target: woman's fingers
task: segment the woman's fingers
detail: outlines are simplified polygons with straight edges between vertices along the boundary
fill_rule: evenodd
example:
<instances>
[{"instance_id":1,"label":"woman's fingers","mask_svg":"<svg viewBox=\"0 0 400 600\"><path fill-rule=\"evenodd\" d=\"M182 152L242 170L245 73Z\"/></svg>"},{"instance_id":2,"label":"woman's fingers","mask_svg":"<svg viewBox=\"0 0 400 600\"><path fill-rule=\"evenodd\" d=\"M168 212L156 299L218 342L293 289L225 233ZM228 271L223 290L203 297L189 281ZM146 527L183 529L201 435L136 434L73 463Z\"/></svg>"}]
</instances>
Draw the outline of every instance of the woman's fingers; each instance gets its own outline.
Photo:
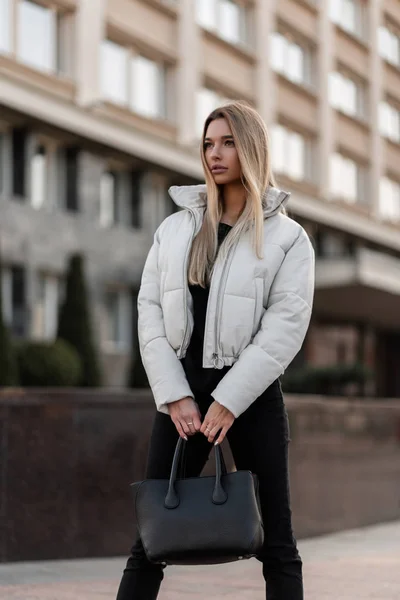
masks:
<instances>
[{"instance_id":1,"label":"woman's fingers","mask_svg":"<svg viewBox=\"0 0 400 600\"><path fill-rule=\"evenodd\" d=\"M216 439L215 444L216 445L218 445L222 443L222 442L225 438L226 434L229 429L229 427L228 426L224 426L218 438Z\"/></svg>"},{"instance_id":2,"label":"woman's fingers","mask_svg":"<svg viewBox=\"0 0 400 600\"><path fill-rule=\"evenodd\" d=\"M185 433L179 420L177 420L177 419L173 421L179 435L181 437L187 441L187 436Z\"/></svg>"}]
</instances>

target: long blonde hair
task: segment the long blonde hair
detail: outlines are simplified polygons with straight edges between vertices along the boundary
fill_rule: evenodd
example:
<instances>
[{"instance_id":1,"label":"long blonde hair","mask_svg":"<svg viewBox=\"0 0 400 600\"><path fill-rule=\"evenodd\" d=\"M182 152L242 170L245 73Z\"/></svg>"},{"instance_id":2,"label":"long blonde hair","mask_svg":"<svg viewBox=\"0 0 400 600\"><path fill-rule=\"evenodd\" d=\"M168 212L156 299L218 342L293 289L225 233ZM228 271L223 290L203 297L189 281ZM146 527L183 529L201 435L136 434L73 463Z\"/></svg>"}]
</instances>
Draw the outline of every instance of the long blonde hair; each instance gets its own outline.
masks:
<instances>
[{"instance_id":1,"label":"long blonde hair","mask_svg":"<svg viewBox=\"0 0 400 600\"><path fill-rule=\"evenodd\" d=\"M222 215L222 205L220 189L213 179L205 158L204 141L209 124L216 119L226 119L231 129L242 172L242 182L246 192L246 201L243 211L221 247L221 252L227 253L244 231L251 228L252 244L257 257L262 258L263 242L263 197L269 185L275 185L270 159L268 131L264 122L256 110L242 102L234 101L215 109L206 119L201 140L201 156L207 188L207 206L201 228L193 242L189 263L188 278L190 284L205 287L210 279L217 251L218 239L218 225Z\"/></svg>"}]
</instances>

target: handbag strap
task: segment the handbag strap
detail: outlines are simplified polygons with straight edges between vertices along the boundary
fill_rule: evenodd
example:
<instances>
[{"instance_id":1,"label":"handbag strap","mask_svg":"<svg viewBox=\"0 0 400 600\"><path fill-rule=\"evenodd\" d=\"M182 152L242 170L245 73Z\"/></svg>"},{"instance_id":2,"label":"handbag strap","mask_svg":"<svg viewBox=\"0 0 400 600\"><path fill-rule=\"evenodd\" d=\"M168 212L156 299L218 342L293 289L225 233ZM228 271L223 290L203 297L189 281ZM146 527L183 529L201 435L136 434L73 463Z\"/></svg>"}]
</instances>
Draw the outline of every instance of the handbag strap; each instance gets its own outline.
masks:
<instances>
[{"instance_id":1,"label":"handbag strap","mask_svg":"<svg viewBox=\"0 0 400 600\"><path fill-rule=\"evenodd\" d=\"M169 482L168 490L165 498L164 505L166 508L173 509L179 506L180 500L176 490L175 482L183 466L186 453L186 442L183 438L179 437L174 454ZM215 484L212 496L212 501L216 504L222 504L226 502L228 498L228 496L222 485L222 477L227 474L226 466L221 448L218 444L217 446L214 446L215 450L216 471Z\"/></svg>"}]
</instances>

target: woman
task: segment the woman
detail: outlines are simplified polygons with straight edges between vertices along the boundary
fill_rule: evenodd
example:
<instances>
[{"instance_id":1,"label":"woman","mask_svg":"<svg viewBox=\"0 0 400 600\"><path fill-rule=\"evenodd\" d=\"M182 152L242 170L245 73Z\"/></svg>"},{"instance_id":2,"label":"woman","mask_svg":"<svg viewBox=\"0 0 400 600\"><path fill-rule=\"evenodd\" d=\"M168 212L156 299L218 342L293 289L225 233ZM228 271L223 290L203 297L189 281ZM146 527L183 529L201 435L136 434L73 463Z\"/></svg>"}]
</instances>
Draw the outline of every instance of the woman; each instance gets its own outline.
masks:
<instances>
[{"instance_id":1,"label":"woman","mask_svg":"<svg viewBox=\"0 0 400 600\"><path fill-rule=\"evenodd\" d=\"M144 269L139 297L139 334L141 354L158 410L152 432L146 478L168 478L178 435L188 440L186 476L199 476L214 443L219 445L227 435L237 469L247 469L257 474L260 482L260 501L265 530L265 543L259 559L262 563L268 600L299 600L303 598L302 564L292 532L288 477L288 454L289 428L279 378L300 349L309 324L314 286L314 254L308 236L300 225L285 215L284 207L289 195L274 188L266 127L256 111L242 103L234 102L213 111L205 122L201 153L206 185L171 188L170 193L181 211L167 218L158 229ZM163 566L148 562L139 537L134 545L120 585L117 600L156 600L163 575Z\"/></svg>"}]
</instances>

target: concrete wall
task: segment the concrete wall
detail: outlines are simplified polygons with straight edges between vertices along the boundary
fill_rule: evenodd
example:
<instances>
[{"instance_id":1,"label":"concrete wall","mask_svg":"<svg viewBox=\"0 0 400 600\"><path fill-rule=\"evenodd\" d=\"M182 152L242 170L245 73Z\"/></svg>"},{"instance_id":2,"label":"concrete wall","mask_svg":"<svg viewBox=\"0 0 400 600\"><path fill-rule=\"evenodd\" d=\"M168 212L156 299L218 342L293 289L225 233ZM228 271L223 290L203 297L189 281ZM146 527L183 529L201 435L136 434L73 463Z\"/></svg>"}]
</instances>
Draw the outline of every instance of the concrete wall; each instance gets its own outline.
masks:
<instances>
[{"instance_id":1,"label":"concrete wall","mask_svg":"<svg viewBox=\"0 0 400 600\"><path fill-rule=\"evenodd\" d=\"M115 555L127 554L134 534L134 523L129 484L143 477L154 407L151 395L146 391L134 393L97 390L77 391L3 390L0 397L0 561ZM287 396L286 401L290 420L291 436L290 448L292 509L296 537L302 537L399 518L398 486L400 479L400 401L341 400ZM212 459L204 471L212 473ZM225 445L228 461L232 466L228 449Z\"/></svg>"}]
</instances>

